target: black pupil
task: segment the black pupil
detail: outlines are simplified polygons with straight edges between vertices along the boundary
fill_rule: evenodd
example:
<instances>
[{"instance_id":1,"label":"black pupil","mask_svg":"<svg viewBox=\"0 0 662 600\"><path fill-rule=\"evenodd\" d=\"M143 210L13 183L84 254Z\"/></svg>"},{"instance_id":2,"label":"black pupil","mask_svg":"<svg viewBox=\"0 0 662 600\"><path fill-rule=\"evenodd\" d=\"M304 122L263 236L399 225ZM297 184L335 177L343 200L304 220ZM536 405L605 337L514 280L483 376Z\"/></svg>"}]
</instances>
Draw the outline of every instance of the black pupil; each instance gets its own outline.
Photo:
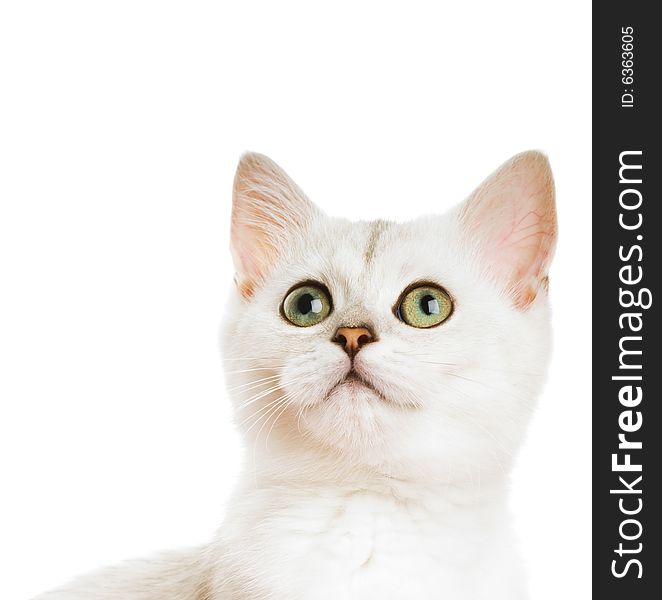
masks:
<instances>
[{"instance_id":1,"label":"black pupil","mask_svg":"<svg viewBox=\"0 0 662 600\"><path fill-rule=\"evenodd\" d=\"M439 314L440 310L439 303L432 295L428 294L421 298L420 303L421 310L427 315Z\"/></svg>"},{"instance_id":2,"label":"black pupil","mask_svg":"<svg viewBox=\"0 0 662 600\"><path fill-rule=\"evenodd\" d=\"M313 303L315 299L310 293L304 293L298 298L297 303L297 309L301 314L306 315L314 310Z\"/></svg>"}]
</instances>

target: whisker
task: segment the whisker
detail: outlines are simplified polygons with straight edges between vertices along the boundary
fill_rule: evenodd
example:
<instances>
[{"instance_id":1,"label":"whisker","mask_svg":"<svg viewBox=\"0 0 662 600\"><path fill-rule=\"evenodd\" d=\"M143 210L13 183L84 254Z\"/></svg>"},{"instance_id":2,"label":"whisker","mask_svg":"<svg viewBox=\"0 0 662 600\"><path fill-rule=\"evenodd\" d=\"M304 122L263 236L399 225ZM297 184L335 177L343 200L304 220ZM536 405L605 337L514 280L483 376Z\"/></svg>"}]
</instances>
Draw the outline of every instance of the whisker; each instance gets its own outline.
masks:
<instances>
[{"instance_id":1,"label":"whisker","mask_svg":"<svg viewBox=\"0 0 662 600\"><path fill-rule=\"evenodd\" d=\"M269 437L276 423L280 417L288 408L293 402L294 396L291 396L284 404L283 408L278 413L275 417L265 439L265 449L268 450L268 445ZM259 437L259 431L258 434Z\"/></svg>"},{"instance_id":2,"label":"whisker","mask_svg":"<svg viewBox=\"0 0 662 600\"><path fill-rule=\"evenodd\" d=\"M520 374L540 376L544 375L545 373L538 371L533 371L526 369L496 368L479 365L478 364L477 369L509 374ZM464 368L470 365L443 361L429 360L417 360L417 362L434 365L459 368ZM393 353L416 358L420 357L428 359L434 358L428 354L404 351L393 350Z\"/></svg>"},{"instance_id":3,"label":"whisker","mask_svg":"<svg viewBox=\"0 0 662 600\"><path fill-rule=\"evenodd\" d=\"M281 375L273 375L271 376L262 378L244 383L228 389L229 392L234 392L243 389L245 391L248 389L252 389L261 385L279 378Z\"/></svg>"},{"instance_id":4,"label":"whisker","mask_svg":"<svg viewBox=\"0 0 662 600\"><path fill-rule=\"evenodd\" d=\"M273 367L269 366L271 367L259 367L244 369L240 369L228 371L224 372L227 374L239 374L252 372L259 371L272 370L277 368L279 367Z\"/></svg>"},{"instance_id":5,"label":"whisker","mask_svg":"<svg viewBox=\"0 0 662 600\"><path fill-rule=\"evenodd\" d=\"M285 385L291 385L293 386L302 380L306 378L302 376L302 377L297 378L286 381L288 383L280 382L276 385L269 388L265 390L261 390L257 393L242 402L238 405L238 409L241 410L252 404L257 401L269 394L280 389L284 389Z\"/></svg>"},{"instance_id":6,"label":"whisker","mask_svg":"<svg viewBox=\"0 0 662 600\"><path fill-rule=\"evenodd\" d=\"M242 410L246 408L257 401L274 392L279 390L284 389L284 386L280 383L267 389L259 392L238 405L238 409Z\"/></svg>"},{"instance_id":7,"label":"whisker","mask_svg":"<svg viewBox=\"0 0 662 600\"><path fill-rule=\"evenodd\" d=\"M487 384L481 381L475 379L460 375L455 373L448 372L444 374L475 384L483 386L487 390L501 394L514 399L525 405L527 404L527 400L511 392L506 391Z\"/></svg>"},{"instance_id":8,"label":"whisker","mask_svg":"<svg viewBox=\"0 0 662 600\"><path fill-rule=\"evenodd\" d=\"M245 434L247 434L261 421L266 418L257 434L256 439L259 437L259 434L271 415L287 400L288 394L280 397L270 405L270 409L265 412L246 430Z\"/></svg>"},{"instance_id":9,"label":"whisker","mask_svg":"<svg viewBox=\"0 0 662 600\"><path fill-rule=\"evenodd\" d=\"M240 357L221 357L221 360L228 361L249 360L269 360L269 357L261 356L255 356L249 357L244 356Z\"/></svg>"},{"instance_id":10,"label":"whisker","mask_svg":"<svg viewBox=\"0 0 662 600\"><path fill-rule=\"evenodd\" d=\"M268 409L272 407L281 400L284 396L280 396L272 400L266 404L256 411L253 412L237 425L238 428L242 427L245 424L255 419L259 421L258 417L262 414L263 415Z\"/></svg>"}]
</instances>

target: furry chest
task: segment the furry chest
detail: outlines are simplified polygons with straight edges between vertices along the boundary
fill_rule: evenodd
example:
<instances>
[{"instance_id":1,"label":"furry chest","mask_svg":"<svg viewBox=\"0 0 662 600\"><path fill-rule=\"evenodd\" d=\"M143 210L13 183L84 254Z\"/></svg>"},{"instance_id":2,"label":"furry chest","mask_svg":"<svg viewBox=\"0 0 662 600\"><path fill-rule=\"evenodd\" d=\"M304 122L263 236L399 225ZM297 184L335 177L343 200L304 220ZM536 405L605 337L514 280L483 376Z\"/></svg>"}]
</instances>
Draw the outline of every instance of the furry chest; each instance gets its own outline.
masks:
<instances>
[{"instance_id":1,"label":"furry chest","mask_svg":"<svg viewBox=\"0 0 662 600\"><path fill-rule=\"evenodd\" d=\"M454 525L438 521L419 508L400 503L392 499L376 499L367 494L357 493L341 500L331 499L273 515L263 523L264 529L259 536L264 542L255 541L260 550L258 565L278 574L277 592L272 586L269 597L312 600L369 599L378 597L383 599L434 598L448 597L457 600L480 598L471 577L466 577L481 561L475 550L481 546L460 515ZM440 590L445 590L444 596L440 596Z\"/></svg>"}]
</instances>

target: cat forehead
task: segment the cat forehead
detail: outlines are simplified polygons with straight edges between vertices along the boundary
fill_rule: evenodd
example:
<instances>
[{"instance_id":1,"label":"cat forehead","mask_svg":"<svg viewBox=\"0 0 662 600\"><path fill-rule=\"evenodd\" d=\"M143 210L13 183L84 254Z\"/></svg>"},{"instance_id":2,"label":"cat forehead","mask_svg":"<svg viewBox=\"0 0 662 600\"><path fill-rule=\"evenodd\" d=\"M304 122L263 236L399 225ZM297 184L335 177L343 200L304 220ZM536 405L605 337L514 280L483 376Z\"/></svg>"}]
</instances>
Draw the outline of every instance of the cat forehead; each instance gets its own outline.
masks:
<instances>
[{"instance_id":1,"label":"cat forehead","mask_svg":"<svg viewBox=\"0 0 662 600\"><path fill-rule=\"evenodd\" d=\"M305 265L331 280L341 278L349 283L378 284L393 280L398 283L418 278L430 277L442 271L450 256L454 254L456 243L451 219L444 216L434 216L403 223L380 220L365 222L352 222L344 220L327 219L311 230L303 244L301 257Z\"/></svg>"},{"instance_id":2,"label":"cat forehead","mask_svg":"<svg viewBox=\"0 0 662 600\"><path fill-rule=\"evenodd\" d=\"M336 225L344 237L343 241L349 241L354 251L360 252L364 261L368 263L378 260L381 255L400 250L405 246L434 242L435 245L449 233L450 217L434 215L405 222L398 222L383 220L360 222L341 221Z\"/></svg>"}]
</instances>

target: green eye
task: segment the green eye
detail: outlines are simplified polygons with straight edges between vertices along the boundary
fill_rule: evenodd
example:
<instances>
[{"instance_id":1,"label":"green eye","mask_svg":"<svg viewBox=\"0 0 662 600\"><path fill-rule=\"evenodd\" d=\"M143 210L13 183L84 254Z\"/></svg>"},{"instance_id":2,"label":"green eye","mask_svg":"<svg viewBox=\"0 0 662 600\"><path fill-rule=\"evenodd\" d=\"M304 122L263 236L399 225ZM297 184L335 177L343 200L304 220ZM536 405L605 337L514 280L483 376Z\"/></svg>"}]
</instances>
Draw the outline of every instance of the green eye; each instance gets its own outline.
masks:
<instances>
[{"instance_id":1,"label":"green eye","mask_svg":"<svg viewBox=\"0 0 662 600\"><path fill-rule=\"evenodd\" d=\"M405 292L401 298L396 310L396 316L410 326L418 328L429 328L440 324L450 316L453 306L450 296L442 289L433 285L421 285Z\"/></svg>"},{"instance_id":2,"label":"green eye","mask_svg":"<svg viewBox=\"0 0 662 600\"><path fill-rule=\"evenodd\" d=\"M290 291L283 301L282 308L282 313L285 318L293 324L300 327L306 327L318 324L328 316L331 310L331 299L329 294L324 287L316 284L305 284Z\"/></svg>"}]
</instances>

